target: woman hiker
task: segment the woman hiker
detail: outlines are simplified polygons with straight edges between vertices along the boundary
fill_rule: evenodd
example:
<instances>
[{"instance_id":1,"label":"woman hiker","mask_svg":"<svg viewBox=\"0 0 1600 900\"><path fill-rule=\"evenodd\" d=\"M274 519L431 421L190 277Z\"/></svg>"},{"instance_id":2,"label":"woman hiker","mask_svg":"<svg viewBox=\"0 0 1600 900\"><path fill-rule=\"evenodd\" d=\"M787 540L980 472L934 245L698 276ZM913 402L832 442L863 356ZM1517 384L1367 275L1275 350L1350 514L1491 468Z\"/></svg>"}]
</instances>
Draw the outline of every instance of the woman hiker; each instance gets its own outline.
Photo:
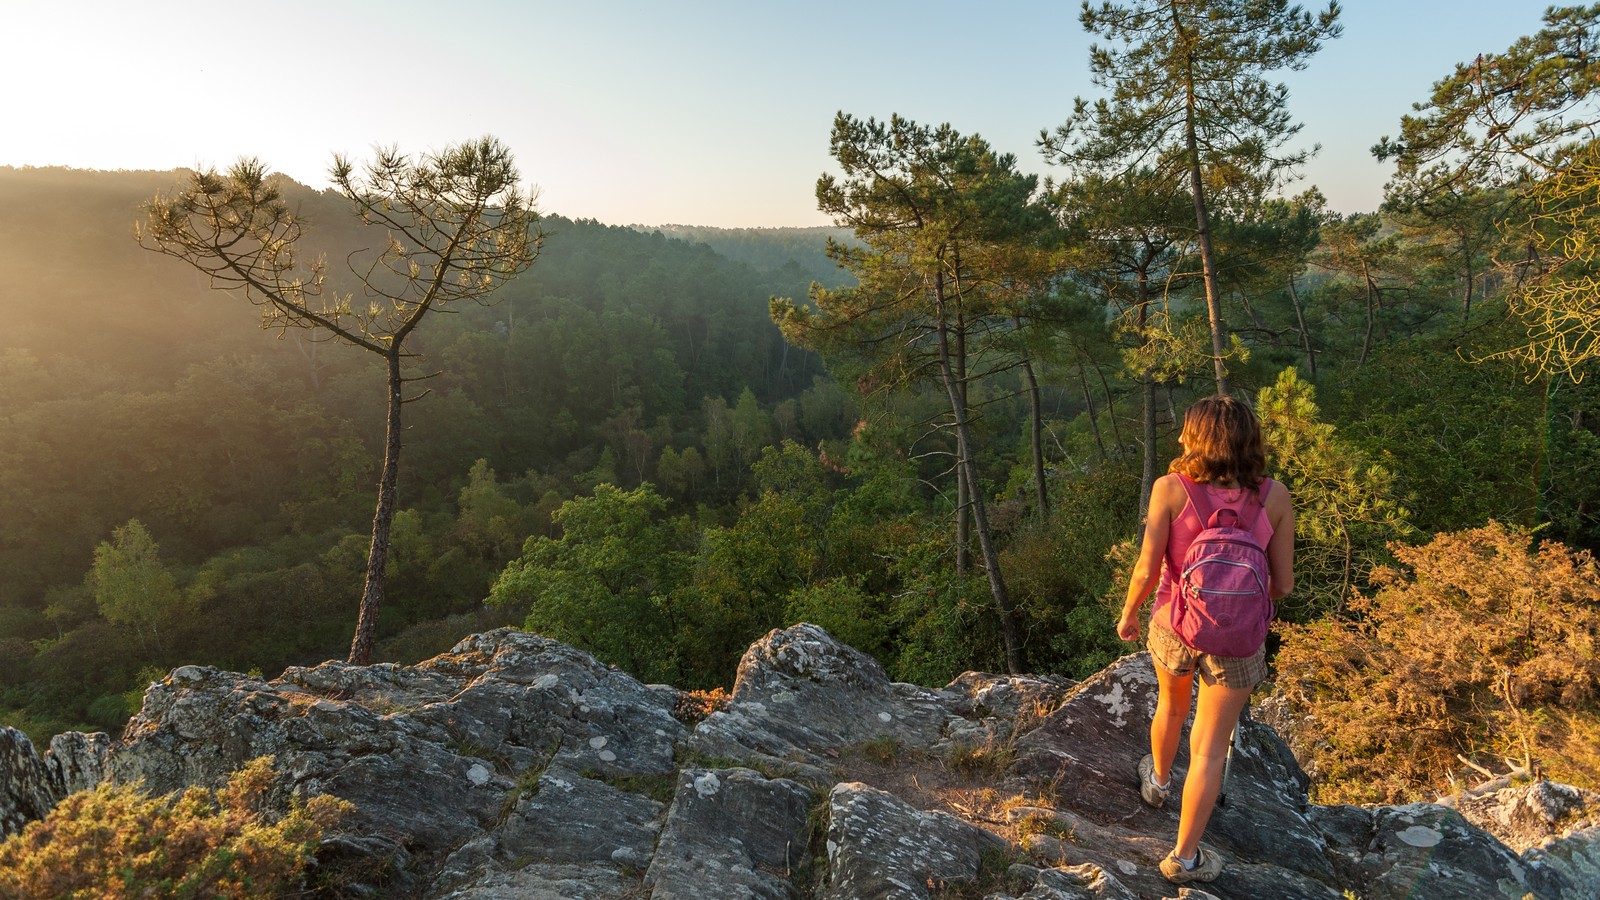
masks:
<instances>
[{"instance_id":1,"label":"woman hiker","mask_svg":"<svg viewBox=\"0 0 1600 900\"><path fill-rule=\"evenodd\" d=\"M1257 624L1262 636L1252 651L1235 637L1232 655L1201 652L1177 634L1194 630L1173 617L1182 600L1186 557L1192 569L1197 560L1189 551L1199 533L1220 522L1247 531L1254 539L1252 553L1264 554L1270 582L1259 586L1274 601L1289 594L1293 586L1294 511L1286 487L1263 476L1265 453L1259 425L1249 406L1229 396L1216 396L1196 402L1186 412L1180 438L1180 454L1153 486L1143 542L1117 630L1122 640L1135 641L1140 637L1139 611L1160 577L1156 602L1150 616L1148 644L1159 683L1158 703L1151 726L1151 751L1137 768L1141 796L1150 806L1161 807L1169 794L1172 767L1184 723L1189 713L1195 674L1199 675L1198 705L1190 736L1190 762L1184 783L1176 846L1160 864L1160 872L1171 882L1213 881L1224 867L1219 853L1199 842L1219 796L1230 739L1254 686L1266 676L1264 636L1273 605L1262 597L1266 617ZM1191 636L1191 643L1216 644Z\"/></svg>"}]
</instances>

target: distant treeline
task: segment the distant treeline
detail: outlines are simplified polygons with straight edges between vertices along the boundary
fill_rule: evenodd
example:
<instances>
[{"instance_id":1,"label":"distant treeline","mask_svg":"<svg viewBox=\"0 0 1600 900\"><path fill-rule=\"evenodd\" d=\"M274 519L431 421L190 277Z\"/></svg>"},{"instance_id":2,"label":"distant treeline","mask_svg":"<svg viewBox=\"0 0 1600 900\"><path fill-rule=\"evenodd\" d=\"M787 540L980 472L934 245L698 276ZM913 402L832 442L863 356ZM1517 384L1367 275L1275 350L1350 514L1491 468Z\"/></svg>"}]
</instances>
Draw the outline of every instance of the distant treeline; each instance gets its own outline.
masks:
<instances>
[{"instance_id":1,"label":"distant treeline","mask_svg":"<svg viewBox=\"0 0 1600 900\"><path fill-rule=\"evenodd\" d=\"M831 287L843 283L849 277L820 252L828 238L844 243L856 243L851 229L829 226L786 228L725 228L672 224L657 226L631 226L642 231L658 231L669 237L706 245L729 259L746 263L760 270L774 272L790 267L806 277Z\"/></svg>"}]
</instances>

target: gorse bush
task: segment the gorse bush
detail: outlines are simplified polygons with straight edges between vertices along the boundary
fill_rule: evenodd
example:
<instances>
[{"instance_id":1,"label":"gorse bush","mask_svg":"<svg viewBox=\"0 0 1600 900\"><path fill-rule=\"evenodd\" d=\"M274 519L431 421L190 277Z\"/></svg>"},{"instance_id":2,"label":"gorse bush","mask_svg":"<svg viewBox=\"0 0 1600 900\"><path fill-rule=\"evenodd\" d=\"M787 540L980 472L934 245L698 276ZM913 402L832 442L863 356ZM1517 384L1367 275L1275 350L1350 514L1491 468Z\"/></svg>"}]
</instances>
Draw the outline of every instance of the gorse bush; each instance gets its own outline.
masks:
<instances>
[{"instance_id":1,"label":"gorse bush","mask_svg":"<svg viewBox=\"0 0 1600 900\"><path fill-rule=\"evenodd\" d=\"M196 900L203 898L279 898L302 889L307 866L323 832L349 810L350 803L328 795L292 803L287 814L273 822L264 812L276 781L271 757L260 757L233 775L227 785L214 791L194 786L180 794L149 798L135 785L104 785L67 796L50 814L0 845L0 897L18 900L91 900L138 897Z\"/></svg>"},{"instance_id":2,"label":"gorse bush","mask_svg":"<svg viewBox=\"0 0 1600 900\"><path fill-rule=\"evenodd\" d=\"M1491 762L1508 758L1558 780L1595 788L1600 761L1593 738L1600 730L1600 574L1592 557L1551 541L1533 546L1529 531L1493 523L1481 528L1439 535L1425 546L1392 548L1405 569L1381 568L1372 573L1375 593L1354 598L1345 617L1286 628L1279 657L1277 689L1306 720L1296 730L1297 753L1317 778L1319 802L1388 802L1431 798L1430 793L1448 789L1448 774L1463 767L1458 757Z\"/></svg>"}]
</instances>

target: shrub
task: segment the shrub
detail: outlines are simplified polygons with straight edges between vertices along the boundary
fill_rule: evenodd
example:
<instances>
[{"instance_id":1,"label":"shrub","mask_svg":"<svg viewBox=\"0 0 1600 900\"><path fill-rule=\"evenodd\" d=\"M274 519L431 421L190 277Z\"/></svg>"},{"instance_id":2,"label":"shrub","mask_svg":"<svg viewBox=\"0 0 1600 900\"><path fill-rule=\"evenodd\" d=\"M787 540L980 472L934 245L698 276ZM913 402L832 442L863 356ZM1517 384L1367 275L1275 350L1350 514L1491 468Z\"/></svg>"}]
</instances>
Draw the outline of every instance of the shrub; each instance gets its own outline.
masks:
<instances>
[{"instance_id":1,"label":"shrub","mask_svg":"<svg viewBox=\"0 0 1600 900\"><path fill-rule=\"evenodd\" d=\"M1449 773L1474 756L1512 757L1551 776L1583 786L1594 786L1599 756L1591 739L1600 727L1600 575L1591 556L1550 541L1533 548L1529 531L1492 523L1485 527L1437 536L1425 546L1391 548L1407 571L1384 567L1373 572L1374 595L1355 598L1346 617L1286 629L1279 657L1277 690L1304 719L1293 737L1297 752L1318 780L1321 802L1387 802L1428 798L1428 792L1446 789Z\"/></svg>"},{"instance_id":2,"label":"shrub","mask_svg":"<svg viewBox=\"0 0 1600 900\"><path fill-rule=\"evenodd\" d=\"M21 833L0 844L0 897L43 900L136 897L189 898L277 898L300 889L307 866L323 832L351 807L347 802L327 795L292 803L287 814L270 823L263 810L276 782L271 756L251 761L217 791L193 786L181 794L149 798L135 785L104 785L67 796L45 819L28 824Z\"/></svg>"}]
</instances>

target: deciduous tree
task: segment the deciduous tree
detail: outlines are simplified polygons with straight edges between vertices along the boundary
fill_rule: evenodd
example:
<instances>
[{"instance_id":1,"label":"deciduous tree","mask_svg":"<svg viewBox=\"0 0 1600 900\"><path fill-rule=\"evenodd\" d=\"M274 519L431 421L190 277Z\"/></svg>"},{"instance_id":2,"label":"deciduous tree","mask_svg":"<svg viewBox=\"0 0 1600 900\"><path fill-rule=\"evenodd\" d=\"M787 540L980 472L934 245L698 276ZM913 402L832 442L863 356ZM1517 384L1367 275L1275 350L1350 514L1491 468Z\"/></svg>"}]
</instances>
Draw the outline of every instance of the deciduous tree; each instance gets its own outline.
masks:
<instances>
[{"instance_id":1,"label":"deciduous tree","mask_svg":"<svg viewBox=\"0 0 1600 900\"><path fill-rule=\"evenodd\" d=\"M114 530L111 541L101 543L96 549L87 582L102 616L114 625L129 625L148 630L159 648L161 644L161 629L196 606L177 586L175 577L160 559L158 545L141 522L137 518Z\"/></svg>"}]
</instances>

